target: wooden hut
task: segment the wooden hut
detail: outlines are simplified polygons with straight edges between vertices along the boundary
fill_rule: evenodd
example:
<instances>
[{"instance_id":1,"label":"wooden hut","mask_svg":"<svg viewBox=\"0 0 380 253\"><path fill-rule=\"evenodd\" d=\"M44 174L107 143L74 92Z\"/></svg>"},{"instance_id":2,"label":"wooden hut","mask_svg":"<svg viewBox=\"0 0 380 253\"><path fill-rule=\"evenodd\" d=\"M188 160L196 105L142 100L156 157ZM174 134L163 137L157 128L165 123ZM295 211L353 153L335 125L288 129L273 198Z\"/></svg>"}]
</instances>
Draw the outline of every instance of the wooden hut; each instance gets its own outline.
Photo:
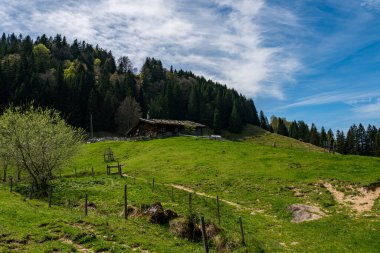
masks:
<instances>
[{"instance_id":1,"label":"wooden hut","mask_svg":"<svg viewBox=\"0 0 380 253\"><path fill-rule=\"evenodd\" d=\"M138 124L133 128L126 134L130 137L147 136L151 137L164 136L172 136L181 134L202 135L206 126L201 124L190 121L169 120L165 119L148 119L140 118Z\"/></svg>"}]
</instances>

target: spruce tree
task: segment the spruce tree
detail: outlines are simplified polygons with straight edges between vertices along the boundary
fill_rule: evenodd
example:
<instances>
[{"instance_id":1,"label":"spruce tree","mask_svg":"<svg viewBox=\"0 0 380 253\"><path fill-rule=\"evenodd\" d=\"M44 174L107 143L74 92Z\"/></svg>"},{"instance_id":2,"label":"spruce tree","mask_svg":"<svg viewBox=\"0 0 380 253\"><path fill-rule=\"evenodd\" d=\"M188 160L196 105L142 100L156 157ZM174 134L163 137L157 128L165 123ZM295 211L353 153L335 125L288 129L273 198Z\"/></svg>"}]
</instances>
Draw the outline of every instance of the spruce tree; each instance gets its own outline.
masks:
<instances>
[{"instance_id":1,"label":"spruce tree","mask_svg":"<svg viewBox=\"0 0 380 253\"><path fill-rule=\"evenodd\" d=\"M269 126L267 117L265 116L263 111L261 110L259 114L260 127L265 130L269 131Z\"/></svg>"},{"instance_id":2,"label":"spruce tree","mask_svg":"<svg viewBox=\"0 0 380 253\"><path fill-rule=\"evenodd\" d=\"M380 156L380 130L376 135L375 139L375 143L374 147L375 145L374 152L375 156Z\"/></svg>"},{"instance_id":3,"label":"spruce tree","mask_svg":"<svg viewBox=\"0 0 380 253\"><path fill-rule=\"evenodd\" d=\"M332 130L330 128L327 133L327 138L328 146L329 150L332 150L334 146L335 139L334 138L334 134Z\"/></svg>"},{"instance_id":4,"label":"spruce tree","mask_svg":"<svg viewBox=\"0 0 380 253\"><path fill-rule=\"evenodd\" d=\"M324 127L322 125L320 137L320 141L319 146L323 148L327 148L327 135Z\"/></svg>"},{"instance_id":5,"label":"spruce tree","mask_svg":"<svg viewBox=\"0 0 380 253\"><path fill-rule=\"evenodd\" d=\"M344 132L342 131L337 130L336 137L336 151L341 154L346 154L346 142Z\"/></svg>"},{"instance_id":6,"label":"spruce tree","mask_svg":"<svg viewBox=\"0 0 380 253\"><path fill-rule=\"evenodd\" d=\"M310 130L310 140L309 142L314 145L319 145L320 141L320 137L317 129L314 123L312 123Z\"/></svg>"},{"instance_id":7,"label":"spruce tree","mask_svg":"<svg viewBox=\"0 0 380 253\"><path fill-rule=\"evenodd\" d=\"M298 125L296 121L294 121L290 124L289 131L289 137L293 138L298 140L299 138L299 132Z\"/></svg>"},{"instance_id":8,"label":"spruce tree","mask_svg":"<svg viewBox=\"0 0 380 253\"><path fill-rule=\"evenodd\" d=\"M288 132L287 127L286 127L283 119L282 118L278 118L277 123L278 124L277 127L277 133L284 136L288 136Z\"/></svg>"}]
</instances>

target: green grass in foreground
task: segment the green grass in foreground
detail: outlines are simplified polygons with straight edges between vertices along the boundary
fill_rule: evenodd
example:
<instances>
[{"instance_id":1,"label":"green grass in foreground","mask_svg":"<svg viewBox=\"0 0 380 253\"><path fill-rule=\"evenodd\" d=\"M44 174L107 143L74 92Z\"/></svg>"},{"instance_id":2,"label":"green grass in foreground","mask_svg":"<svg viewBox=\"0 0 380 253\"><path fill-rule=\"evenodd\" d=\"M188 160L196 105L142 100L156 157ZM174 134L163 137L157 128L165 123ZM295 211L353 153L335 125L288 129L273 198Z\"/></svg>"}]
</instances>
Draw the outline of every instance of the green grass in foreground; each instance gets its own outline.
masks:
<instances>
[{"instance_id":1,"label":"green grass in foreground","mask_svg":"<svg viewBox=\"0 0 380 253\"><path fill-rule=\"evenodd\" d=\"M156 140L145 142L107 142L84 145L77 157L62 173L63 178L54 181L55 196L52 209L45 208L47 202L34 200L23 200L23 196L0 191L0 251L5 251L12 245L20 250L31 251L35 245L39 251L49 251L56 247L61 251L70 251L74 248L57 239L67 237L75 243L94 250L121 251L131 250L134 246L154 252L202 252L202 244L176 238L170 234L166 226L151 224L142 219L132 217L127 221L122 219L122 192L124 184L128 184L130 204L137 206L144 203L162 202L163 206L184 215L188 213L188 192L175 190L175 202L170 201L171 184L182 185L201 192L240 204L242 208L221 203L222 226L225 235L234 247L233 252L255 252L260 250L270 252L376 252L380 247L380 204L378 199L370 213L358 214L337 204L320 182L331 182L342 186L351 184L366 185L380 181L380 158L333 155L302 148L303 143L295 142L292 148L261 145L263 140L274 138L280 144L279 137L271 135L259 140L251 139L246 142L216 141L185 137ZM328 215L322 219L298 224L290 223L291 215L284 209L293 203L305 203L321 207ZM124 167L123 171L137 177L136 185L130 177L121 178L117 175L106 176L102 154L106 147L111 147L115 156ZM217 221L216 216L215 199L198 196L193 196L193 212L205 216L207 220ZM96 206L85 219L82 214L83 196L85 192ZM246 233L247 247L239 246L239 230L237 221L240 215L243 219ZM151 177L155 178L156 186L155 193L151 191ZM303 194L297 197L292 193L295 187ZM95 169L95 178L88 175L91 167ZM74 178L74 167L78 172L78 177ZM87 174L82 174L87 168Z\"/></svg>"}]
</instances>

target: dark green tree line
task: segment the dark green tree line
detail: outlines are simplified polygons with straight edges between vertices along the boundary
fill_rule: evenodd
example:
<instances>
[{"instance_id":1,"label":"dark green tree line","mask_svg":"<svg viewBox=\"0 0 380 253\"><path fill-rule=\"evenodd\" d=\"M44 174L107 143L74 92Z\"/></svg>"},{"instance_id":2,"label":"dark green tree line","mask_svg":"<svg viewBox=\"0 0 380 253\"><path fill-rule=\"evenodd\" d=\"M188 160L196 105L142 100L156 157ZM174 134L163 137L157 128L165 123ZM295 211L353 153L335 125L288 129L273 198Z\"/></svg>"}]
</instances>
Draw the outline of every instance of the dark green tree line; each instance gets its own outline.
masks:
<instances>
[{"instance_id":1,"label":"dark green tree line","mask_svg":"<svg viewBox=\"0 0 380 253\"><path fill-rule=\"evenodd\" d=\"M128 57L123 56L116 60L111 52L82 41L74 40L70 45L64 36L58 35L54 37L41 36L33 40L28 36L7 35L3 34L0 40L0 106L4 108L11 103L16 106L28 104L32 101L37 105L43 107L51 107L60 111L70 124L88 129L91 114L95 131L115 131L119 128L115 120L116 112L126 97L131 97L138 103L144 116L150 111L151 117L184 120L191 120L205 124L214 129L217 134L223 129L228 129L233 132L240 132L245 123L259 125L260 121L253 100L248 99L236 91L225 86L196 75L189 71L165 69L161 61L153 58L147 58L141 69L140 73L135 73L132 63Z\"/></svg>"}]
</instances>

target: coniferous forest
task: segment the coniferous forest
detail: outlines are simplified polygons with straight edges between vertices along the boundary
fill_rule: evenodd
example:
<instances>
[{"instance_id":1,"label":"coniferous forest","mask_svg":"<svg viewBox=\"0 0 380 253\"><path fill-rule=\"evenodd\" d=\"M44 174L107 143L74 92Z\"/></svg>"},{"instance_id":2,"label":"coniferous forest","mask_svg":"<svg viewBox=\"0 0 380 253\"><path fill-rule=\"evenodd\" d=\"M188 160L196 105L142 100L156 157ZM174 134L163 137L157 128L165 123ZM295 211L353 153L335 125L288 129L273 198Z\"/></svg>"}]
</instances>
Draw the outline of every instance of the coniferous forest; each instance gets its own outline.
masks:
<instances>
[{"instance_id":1,"label":"coniferous forest","mask_svg":"<svg viewBox=\"0 0 380 253\"><path fill-rule=\"evenodd\" d=\"M369 125L365 127L361 124L358 125L354 124L348 129L347 133L341 130L337 130L335 134L332 129L326 130L323 126L319 131L314 123L310 126L303 121L294 121L290 122L283 118L272 116L270 124L261 110L260 117L261 127L267 130L281 135L286 136L328 149L331 151L335 151L341 154L347 154L371 156L380 156L380 129L375 126Z\"/></svg>"},{"instance_id":2,"label":"coniferous forest","mask_svg":"<svg viewBox=\"0 0 380 253\"><path fill-rule=\"evenodd\" d=\"M0 111L11 104L15 106L31 103L44 107L51 107L59 110L70 124L89 130L91 114L93 121L94 131L106 131L124 133L129 128L122 127L119 119L131 114L137 117L144 117L149 113L152 118L191 120L207 125L218 135L223 129L239 134L247 123L256 125L266 130L326 148L332 148L341 154L350 154L380 156L380 129L370 125L366 128L362 125L352 125L346 134L342 131L333 132L330 128L327 132L323 127L319 131L313 123L310 128L304 121L289 122L282 118L272 116L270 123L261 110L258 115L254 102L234 90L188 71L163 68L162 61L152 58L147 58L138 74L127 56L115 59L111 52L83 41L75 40L71 43L63 36L48 37L44 35L38 37L33 41L30 36L2 34L0 41Z\"/></svg>"},{"instance_id":3,"label":"coniferous forest","mask_svg":"<svg viewBox=\"0 0 380 253\"><path fill-rule=\"evenodd\" d=\"M42 107L52 107L60 111L70 124L89 130L90 114L93 118L94 131L116 131L120 129L116 115L122 105L131 104L137 105L137 109L130 111L139 116L145 116L149 111L151 118L163 118L195 121L207 125L218 134L224 128L236 133L241 132L243 126L248 123L259 125L258 115L254 103L236 91L187 71L164 68L161 61L153 58L147 58L141 69L140 73L134 73L132 64L129 58L124 56L116 60L111 52L85 42L75 41L70 43L59 34L54 37L40 36L33 41L30 36L2 35L0 43L0 104L2 108L10 104L17 106L32 102Z\"/></svg>"}]
</instances>

